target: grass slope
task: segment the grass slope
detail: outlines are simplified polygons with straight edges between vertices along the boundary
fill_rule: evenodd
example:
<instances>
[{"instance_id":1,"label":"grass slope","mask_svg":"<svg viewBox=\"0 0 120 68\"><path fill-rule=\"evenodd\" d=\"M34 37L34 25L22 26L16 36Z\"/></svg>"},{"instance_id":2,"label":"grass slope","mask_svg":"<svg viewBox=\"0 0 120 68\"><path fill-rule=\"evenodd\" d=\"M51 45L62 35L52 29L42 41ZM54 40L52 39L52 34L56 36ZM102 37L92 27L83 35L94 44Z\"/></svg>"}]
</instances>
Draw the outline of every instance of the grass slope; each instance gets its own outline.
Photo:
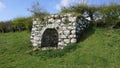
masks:
<instances>
[{"instance_id":1,"label":"grass slope","mask_svg":"<svg viewBox=\"0 0 120 68\"><path fill-rule=\"evenodd\" d=\"M45 60L42 60L40 56L32 55L31 56L28 52L32 49L31 44L29 41L30 33L26 32L27 31L22 32L10 33L0 34L0 68L120 68L120 33L120 29L116 29L112 30L104 29L96 28L98 29L94 29L87 32L81 38L81 42L76 44L78 45L78 48L76 50L69 52L65 53L65 55L61 57L50 58ZM36 53L40 53L39 51Z\"/></svg>"}]
</instances>

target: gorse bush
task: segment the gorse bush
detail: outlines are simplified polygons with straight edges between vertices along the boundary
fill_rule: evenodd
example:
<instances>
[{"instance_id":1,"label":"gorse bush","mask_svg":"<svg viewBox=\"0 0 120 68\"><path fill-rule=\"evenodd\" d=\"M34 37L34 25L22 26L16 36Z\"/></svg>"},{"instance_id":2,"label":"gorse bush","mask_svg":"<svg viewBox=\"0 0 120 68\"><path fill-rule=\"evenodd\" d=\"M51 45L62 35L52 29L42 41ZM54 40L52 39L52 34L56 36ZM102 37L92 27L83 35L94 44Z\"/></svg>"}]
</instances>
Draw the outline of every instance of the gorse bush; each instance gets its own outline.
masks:
<instances>
[{"instance_id":1,"label":"gorse bush","mask_svg":"<svg viewBox=\"0 0 120 68\"><path fill-rule=\"evenodd\" d=\"M13 32L19 31L23 31L26 30L31 31L32 27L32 18L31 17L25 18L21 18L23 17L19 18L16 18L12 21L10 21L0 22L0 33Z\"/></svg>"},{"instance_id":2,"label":"gorse bush","mask_svg":"<svg viewBox=\"0 0 120 68\"><path fill-rule=\"evenodd\" d=\"M1 33L10 32L11 31L12 33L13 29L13 26L11 22L12 21L7 21L5 22L0 22L0 31Z\"/></svg>"},{"instance_id":3,"label":"gorse bush","mask_svg":"<svg viewBox=\"0 0 120 68\"><path fill-rule=\"evenodd\" d=\"M32 18L31 17L27 18L24 18L20 17L22 18L17 18L13 20L13 24L15 28L16 27L18 31L26 30L30 31L32 27Z\"/></svg>"},{"instance_id":4,"label":"gorse bush","mask_svg":"<svg viewBox=\"0 0 120 68\"><path fill-rule=\"evenodd\" d=\"M120 5L116 4L112 4L108 6L103 6L99 7L98 13L99 12L101 17L103 21L103 23L107 24L105 25L108 26L112 27L116 25L120 15Z\"/></svg>"}]
</instances>

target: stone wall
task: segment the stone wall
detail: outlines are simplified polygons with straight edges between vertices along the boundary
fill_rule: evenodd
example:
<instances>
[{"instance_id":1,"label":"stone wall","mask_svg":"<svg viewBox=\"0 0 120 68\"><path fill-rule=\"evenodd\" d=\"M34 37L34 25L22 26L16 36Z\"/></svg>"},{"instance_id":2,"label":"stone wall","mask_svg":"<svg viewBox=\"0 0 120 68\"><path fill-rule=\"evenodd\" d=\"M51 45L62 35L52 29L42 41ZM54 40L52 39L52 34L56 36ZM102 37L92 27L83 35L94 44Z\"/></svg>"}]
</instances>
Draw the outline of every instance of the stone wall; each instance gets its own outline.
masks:
<instances>
[{"instance_id":1,"label":"stone wall","mask_svg":"<svg viewBox=\"0 0 120 68\"><path fill-rule=\"evenodd\" d=\"M82 33L87 26L87 24L89 24L88 20L81 16L81 17L80 16L77 16L72 14L51 15L51 16L46 17L40 20L40 19L37 18L37 19L33 20L33 28L32 28L32 32L31 32L31 42L32 42L34 48L35 47L35 48L42 48L43 50L49 48L50 49L50 48L55 48L55 49L63 49L64 48L64 46L67 46L67 44L69 44L69 43L76 43L80 37L79 35L80 35L80 33ZM44 44L42 44L43 43L42 39L43 39L43 37L44 37L44 40L47 39L46 37L47 37L47 34L46 35L44 35L46 30L53 29L57 31L58 34L58 43L57 43L57 47L48 46L46 44L44 45ZM56 40L53 41L51 38L51 42L55 42ZM46 41L46 43L48 42L50 42L50 40L49 41ZM53 34L56 33L53 31ZM54 35L51 35L51 36L54 36ZM43 45L44 47L41 46ZM46 36L45 38L44 36ZM48 31L49 32L49 31ZM52 32L52 31L51 32ZM48 34L49 35L49 34ZM50 37L50 36L49 36ZM53 37L54 38L54 37ZM45 42L44 42L45 43ZM49 44L48 44L49 45ZM54 45L53 45L54 46ZM46 46L46 47L45 47Z\"/></svg>"}]
</instances>

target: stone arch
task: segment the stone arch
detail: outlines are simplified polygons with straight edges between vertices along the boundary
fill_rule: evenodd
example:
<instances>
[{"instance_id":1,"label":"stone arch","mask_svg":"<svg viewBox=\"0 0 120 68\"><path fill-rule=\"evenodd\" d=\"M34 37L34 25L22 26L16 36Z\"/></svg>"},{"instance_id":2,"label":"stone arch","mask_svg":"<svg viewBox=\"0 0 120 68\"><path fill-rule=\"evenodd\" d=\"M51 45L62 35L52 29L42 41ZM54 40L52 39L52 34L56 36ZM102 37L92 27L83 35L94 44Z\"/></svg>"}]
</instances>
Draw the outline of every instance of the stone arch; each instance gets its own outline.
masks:
<instances>
[{"instance_id":1,"label":"stone arch","mask_svg":"<svg viewBox=\"0 0 120 68\"><path fill-rule=\"evenodd\" d=\"M58 47L58 39L59 35L58 37L58 31L54 28L48 28L43 32L41 42L41 47Z\"/></svg>"}]
</instances>

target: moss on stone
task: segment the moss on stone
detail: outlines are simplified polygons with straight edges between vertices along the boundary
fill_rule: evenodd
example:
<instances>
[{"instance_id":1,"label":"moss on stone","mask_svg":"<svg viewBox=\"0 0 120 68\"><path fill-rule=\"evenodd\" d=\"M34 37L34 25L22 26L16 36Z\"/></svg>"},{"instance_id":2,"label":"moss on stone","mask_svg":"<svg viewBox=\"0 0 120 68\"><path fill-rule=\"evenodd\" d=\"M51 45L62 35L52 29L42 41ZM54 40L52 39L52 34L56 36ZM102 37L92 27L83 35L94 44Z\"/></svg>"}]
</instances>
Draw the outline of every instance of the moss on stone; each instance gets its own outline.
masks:
<instances>
[{"instance_id":1,"label":"moss on stone","mask_svg":"<svg viewBox=\"0 0 120 68\"><path fill-rule=\"evenodd\" d=\"M71 22L67 19L64 19L66 20L62 23L67 24Z\"/></svg>"}]
</instances>

